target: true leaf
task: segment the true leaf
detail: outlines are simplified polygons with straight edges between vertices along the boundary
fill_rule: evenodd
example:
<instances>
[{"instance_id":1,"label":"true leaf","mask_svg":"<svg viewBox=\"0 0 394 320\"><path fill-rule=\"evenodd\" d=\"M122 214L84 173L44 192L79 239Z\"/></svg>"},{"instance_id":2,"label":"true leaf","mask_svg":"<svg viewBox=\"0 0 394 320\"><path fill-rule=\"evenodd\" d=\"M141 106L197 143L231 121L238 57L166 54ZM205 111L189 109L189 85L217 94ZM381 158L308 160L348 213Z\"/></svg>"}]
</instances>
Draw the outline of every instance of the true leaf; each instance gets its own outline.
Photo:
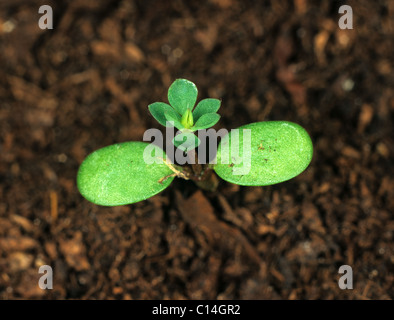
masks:
<instances>
[{"instance_id":1,"label":"true leaf","mask_svg":"<svg viewBox=\"0 0 394 320\"><path fill-rule=\"evenodd\" d=\"M209 113L216 113L220 107L220 100L216 99L209 98L207 99L201 100L193 111L193 117L195 122L203 115Z\"/></svg>"},{"instance_id":2,"label":"true leaf","mask_svg":"<svg viewBox=\"0 0 394 320\"><path fill-rule=\"evenodd\" d=\"M166 121L165 112L168 112L173 111L173 108L169 105L165 103L161 102L156 102L152 104L151 104L148 106L149 110L152 115L161 125L166 126Z\"/></svg>"},{"instance_id":3,"label":"true leaf","mask_svg":"<svg viewBox=\"0 0 394 320\"><path fill-rule=\"evenodd\" d=\"M171 85L168 91L168 99L172 107L181 115L185 114L186 109L192 110L196 102L198 92L197 88L194 83L185 79L176 79Z\"/></svg>"},{"instance_id":4,"label":"true leaf","mask_svg":"<svg viewBox=\"0 0 394 320\"><path fill-rule=\"evenodd\" d=\"M216 124L219 120L220 119L220 115L216 113L209 113L202 115L195 123L195 125L191 128L194 130L198 130L205 129L211 127Z\"/></svg>"},{"instance_id":5,"label":"true leaf","mask_svg":"<svg viewBox=\"0 0 394 320\"><path fill-rule=\"evenodd\" d=\"M296 176L306 169L312 159L313 149L312 142L307 132L300 126L294 123L282 121L270 121L266 122L258 122L239 127L239 139L237 139L237 133L232 131L223 139L219 145L217 155L217 164L214 165L214 169L221 178L229 182L241 185L250 186L260 186L276 184L290 179ZM250 129L251 136L250 143L244 143L243 136L248 134L242 129Z\"/></svg>"},{"instance_id":6,"label":"true leaf","mask_svg":"<svg viewBox=\"0 0 394 320\"><path fill-rule=\"evenodd\" d=\"M113 206L129 204L144 200L160 192L169 186L174 177L167 177L173 173L164 162L148 164L145 162L143 154L145 149L150 144L142 142L126 142L108 146L100 149L92 153L84 160L79 169L77 177L77 185L80 192L86 199L96 204L106 206ZM164 159L166 156L163 150L156 146L155 153Z\"/></svg>"},{"instance_id":7,"label":"true leaf","mask_svg":"<svg viewBox=\"0 0 394 320\"><path fill-rule=\"evenodd\" d=\"M167 121L171 122L172 120L174 126L178 129L181 130L184 128L182 124L181 123L181 117L176 111L172 109L165 112L165 116Z\"/></svg>"}]
</instances>

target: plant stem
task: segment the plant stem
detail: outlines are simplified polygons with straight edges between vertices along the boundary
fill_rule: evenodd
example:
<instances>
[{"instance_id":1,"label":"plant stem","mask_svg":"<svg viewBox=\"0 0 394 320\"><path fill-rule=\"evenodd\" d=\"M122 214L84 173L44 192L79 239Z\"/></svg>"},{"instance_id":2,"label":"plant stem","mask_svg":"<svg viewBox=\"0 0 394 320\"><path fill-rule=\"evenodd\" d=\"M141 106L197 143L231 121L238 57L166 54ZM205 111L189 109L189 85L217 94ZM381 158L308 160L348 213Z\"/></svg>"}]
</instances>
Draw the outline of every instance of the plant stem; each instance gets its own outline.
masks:
<instances>
[{"instance_id":1,"label":"plant stem","mask_svg":"<svg viewBox=\"0 0 394 320\"><path fill-rule=\"evenodd\" d=\"M190 151L189 150L188 155L189 160L188 162L191 168L191 174L189 177L189 179L193 180L201 189L209 191L216 191L219 181L213 171L209 166L209 164L200 164L199 162L198 155L195 149L194 149Z\"/></svg>"}]
</instances>

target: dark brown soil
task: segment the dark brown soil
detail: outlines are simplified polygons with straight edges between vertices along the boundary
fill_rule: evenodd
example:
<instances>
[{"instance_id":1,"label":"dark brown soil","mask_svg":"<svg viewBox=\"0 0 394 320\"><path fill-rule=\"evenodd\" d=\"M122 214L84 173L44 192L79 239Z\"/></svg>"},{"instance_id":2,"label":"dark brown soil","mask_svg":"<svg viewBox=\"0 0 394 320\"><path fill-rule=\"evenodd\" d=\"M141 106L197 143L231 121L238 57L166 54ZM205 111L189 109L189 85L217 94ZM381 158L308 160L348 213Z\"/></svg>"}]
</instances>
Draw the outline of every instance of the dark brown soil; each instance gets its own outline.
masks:
<instances>
[{"instance_id":1,"label":"dark brown soil","mask_svg":"<svg viewBox=\"0 0 394 320\"><path fill-rule=\"evenodd\" d=\"M70 299L394 299L394 177L393 173L394 53L394 1L347 1L354 13L354 30L340 30L338 8L346 1L243 1L229 0L191 1L156 1L96 0L76 1L1 0L0 8L0 299ZM161 126L147 112L148 103L166 100L167 87L178 77L194 81L200 90L199 99L209 97L222 99L221 120L215 128L234 128L247 123L266 120L286 120L300 123L311 135L315 148L314 158L309 168L294 180L269 187L239 187L222 181L216 193L200 191L193 182L176 180L167 190L148 200L133 205L110 208L92 205L79 194L75 181L77 170L86 155L101 147L122 141L141 140L145 129ZM54 30L40 30L38 9L41 4L51 4L54 11ZM40 290L38 268L46 263L54 269L54 290ZM354 290L340 290L338 268L346 264L353 268Z\"/></svg>"}]
</instances>

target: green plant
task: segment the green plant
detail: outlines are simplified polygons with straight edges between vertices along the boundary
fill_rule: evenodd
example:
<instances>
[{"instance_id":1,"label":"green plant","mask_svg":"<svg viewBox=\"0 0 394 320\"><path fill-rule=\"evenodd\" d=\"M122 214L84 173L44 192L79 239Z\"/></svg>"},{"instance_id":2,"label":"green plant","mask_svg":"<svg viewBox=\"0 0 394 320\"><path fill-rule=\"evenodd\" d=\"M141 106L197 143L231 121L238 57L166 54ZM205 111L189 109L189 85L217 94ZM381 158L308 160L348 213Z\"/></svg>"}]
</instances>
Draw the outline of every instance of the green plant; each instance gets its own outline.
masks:
<instances>
[{"instance_id":1,"label":"green plant","mask_svg":"<svg viewBox=\"0 0 394 320\"><path fill-rule=\"evenodd\" d=\"M266 186L289 180L304 171L312 159L313 147L308 133L300 126L294 123L285 121L272 121L251 123L234 130L223 137L218 146L215 161L208 163L201 162L196 151L202 141L195 135L196 131L210 128L218 122L220 117L217 113L221 102L216 99L205 99L200 101L194 109L198 92L195 84L185 79L178 79L173 82L168 91L168 104L159 101L149 105L149 111L162 126L178 128L179 132L172 140L175 147L188 157L189 162L182 166L171 162L162 148L145 142L124 142L102 148L90 154L81 164L77 177L77 183L80 193L88 200L98 205L111 206L130 204L147 199L167 188L175 177L193 180L201 187L210 190L214 189L217 184L215 173L225 181L245 186ZM147 153L150 157L153 151L155 161L147 161Z\"/></svg>"}]
</instances>

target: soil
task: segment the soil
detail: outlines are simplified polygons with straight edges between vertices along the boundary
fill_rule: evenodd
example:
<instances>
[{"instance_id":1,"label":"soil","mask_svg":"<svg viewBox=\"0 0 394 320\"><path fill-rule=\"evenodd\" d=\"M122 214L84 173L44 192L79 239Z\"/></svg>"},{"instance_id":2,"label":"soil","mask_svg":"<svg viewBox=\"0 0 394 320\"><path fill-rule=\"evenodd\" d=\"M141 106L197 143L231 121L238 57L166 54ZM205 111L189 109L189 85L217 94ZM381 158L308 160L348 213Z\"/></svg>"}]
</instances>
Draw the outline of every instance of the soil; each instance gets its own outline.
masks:
<instances>
[{"instance_id":1,"label":"soil","mask_svg":"<svg viewBox=\"0 0 394 320\"><path fill-rule=\"evenodd\" d=\"M345 1L251 1L221 0L197 1L95 0L77 1L1 0L0 8L0 299L390 299L394 298L394 177L393 173L394 53L394 1L346 1L353 9L353 29L340 30L338 9ZM215 128L234 128L252 122L268 120L286 120L301 124L310 134L314 144L314 158L306 171L291 181L268 187L242 187L221 181L217 192L202 191L193 182L176 179L168 189L148 200L131 205L109 208L91 204L78 193L75 180L79 165L89 153L101 147L124 141L140 141L147 128L162 128L146 110L149 103L166 100L167 89L175 78L188 78L199 87L199 99L210 97L222 99L221 120ZM40 30L38 8L44 4L52 5L54 25L52 30ZM54 276L52 290L41 290L38 285L40 265L51 265ZM341 290L338 285L340 265L350 265L353 271L353 289Z\"/></svg>"}]
</instances>

